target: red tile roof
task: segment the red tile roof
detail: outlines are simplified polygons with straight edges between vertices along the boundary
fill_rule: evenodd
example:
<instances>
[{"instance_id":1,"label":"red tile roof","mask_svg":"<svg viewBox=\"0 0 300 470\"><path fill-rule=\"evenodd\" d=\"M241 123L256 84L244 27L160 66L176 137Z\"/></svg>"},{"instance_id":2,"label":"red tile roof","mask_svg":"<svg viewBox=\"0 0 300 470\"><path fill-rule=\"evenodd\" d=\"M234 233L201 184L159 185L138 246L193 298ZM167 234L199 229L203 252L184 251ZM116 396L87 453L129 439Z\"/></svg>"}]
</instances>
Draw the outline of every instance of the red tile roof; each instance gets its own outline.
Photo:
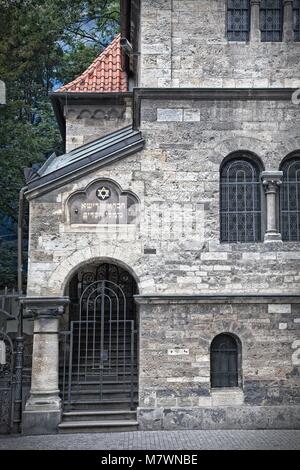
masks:
<instances>
[{"instance_id":1,"label":"red tile roof","mask_svg":"<svg viewBox=\"0 0 300 470\"><path fill-rule=\"evenodd\" d=\"M126 72L122 68L122 52L120 44L120 34L118 34L112 42L94 61L81 75L71 82L57 90L57 92L124 92L128 91L128 80Z\"/></svg>"}]
</instances>

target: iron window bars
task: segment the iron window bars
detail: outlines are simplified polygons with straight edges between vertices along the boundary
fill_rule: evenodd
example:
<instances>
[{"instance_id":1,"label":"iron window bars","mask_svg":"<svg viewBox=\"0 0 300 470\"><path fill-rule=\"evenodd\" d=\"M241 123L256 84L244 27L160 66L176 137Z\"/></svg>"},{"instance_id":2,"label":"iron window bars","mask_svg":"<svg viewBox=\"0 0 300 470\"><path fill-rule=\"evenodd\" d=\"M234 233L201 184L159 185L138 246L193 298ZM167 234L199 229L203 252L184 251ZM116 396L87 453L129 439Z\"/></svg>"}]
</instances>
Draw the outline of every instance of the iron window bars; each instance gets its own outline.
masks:
<instances>
[{"instance_id":1,"label":"iron window bars","mask_svg":"<svg viewBox=\"0 0 300 470\"><path fill-rule=\"evenodd\" d=\"M237 387L239 382L238 371L238 345L236 340L230 334L221 334L215 337L211 345L211 388L222 387Z\"/></svg>"},{"instance_id":2,"label":"iron window bars","mask_svg":"<svg viewBox=\"0 0 300 470\"><path fill-rule=\"evenodd\" d=\"M282 0L261 0L260 15L261 41L266 42L279 42L282 40L283 20L283 4Z\"/></svg>"},{"instance_id":3,"label":"iron window bars","mask_svg":"<svg viewBox=\"0 0 300 470\"><path fill-rule=\"evenodd\" d=\"M221 168L220 187L220 210L221 242L257 242L261 241L261 188L259 176L260 174L258 166L252 161L245 158L237 158L229 161Z\"/></svg>"},{"instance_id":4,"label":"iron window bars","mask_svg":"<svg viewBox=\"0 0 300 470\"><path fill-rule=\"evenodd\" d=\"M299 42L300 40L300 0L294 0L293 6L294 16L294 40Z\"/></svg>"},{"instance_id":5,"label":"iron window bars","mask_svg":"<svg viewBox=\"0 0 300 470\"><path fill-rule=\"evenodd\" d=\"M227 33L229 41L249 41L250 23L250 0L228 0L227 11Z\"/></svg>"},{"instance_id":6,"label":"iron window bars","mask_svg":"<svg viewBox=\"0 0 300 470\"><path fill-rule=\"evenodd\" d=\"M283 241L300 241L300 158L293 158L288 160L282 165L283 177L283 182L280 191L280 227Z\"/></svg>"}]
</instances>

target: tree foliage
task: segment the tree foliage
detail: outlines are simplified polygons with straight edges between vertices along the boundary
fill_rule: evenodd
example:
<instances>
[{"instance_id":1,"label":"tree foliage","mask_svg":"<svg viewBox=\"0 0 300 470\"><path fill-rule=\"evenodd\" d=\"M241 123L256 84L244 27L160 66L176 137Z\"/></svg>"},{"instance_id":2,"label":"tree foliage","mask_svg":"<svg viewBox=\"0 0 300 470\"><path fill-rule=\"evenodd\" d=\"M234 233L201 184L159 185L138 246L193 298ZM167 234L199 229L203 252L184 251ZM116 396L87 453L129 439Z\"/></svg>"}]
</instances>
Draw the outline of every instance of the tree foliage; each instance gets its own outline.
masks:
<instances>
[{"instance_id":1,"label":"tree foliage","mask_svg":"<svg viewBox=\"0 0 300 470\"><path fill-rule=\"evenodd\" d=\"M0 0L0 79L4 81L7 89L7 105L0 107L0 227L2 219L2 233L0 229L0 287L7 283L13 283L16 275L15 268L15 249L12 241L6 242L3 236L3 220L7 220L7 216L16 223L18 207L18 192L25 183L23 173L24 167L29 167L34 163L41 163L54 151L59 152L63 150L61 137L47 95L61 84L72 80L86 68L111 40L119 28L119 0L113 0Z\"/></svg>"}]
</instances>

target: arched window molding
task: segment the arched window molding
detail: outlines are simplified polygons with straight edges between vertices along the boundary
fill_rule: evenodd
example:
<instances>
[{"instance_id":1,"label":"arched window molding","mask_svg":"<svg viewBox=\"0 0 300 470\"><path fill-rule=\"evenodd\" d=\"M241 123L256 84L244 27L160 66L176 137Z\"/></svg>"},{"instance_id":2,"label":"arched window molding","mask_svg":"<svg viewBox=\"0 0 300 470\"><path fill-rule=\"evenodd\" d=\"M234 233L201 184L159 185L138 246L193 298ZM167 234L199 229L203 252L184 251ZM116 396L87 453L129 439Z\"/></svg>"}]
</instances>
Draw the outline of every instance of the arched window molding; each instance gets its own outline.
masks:
<instances>
[{"instance_id":1,"label":"arched window molding","mask_svg":"<svg viewBox=\"0 0 300 470\"><path fill-rule=\"evenodd\" d=\"M258 242L262 240L261 207L261 194L260 171L259 165L250 154L244 153L235 153L221 166L220 175L220 220L221 242L240 242L244 243L251 242Z\"/></svg>"},{"instance_id":2,"label":"arched window molding","mask_svg":"<svg viewBox=\"0 0 300 470\"><path fill-rule=\"evenodd\" d=\"M283 179L280 192L280 228L283 241L300 241L300 151L299 154L294 155L284 161L281 166L281 170L283 171Z\"/></svg>"}]
</instances>

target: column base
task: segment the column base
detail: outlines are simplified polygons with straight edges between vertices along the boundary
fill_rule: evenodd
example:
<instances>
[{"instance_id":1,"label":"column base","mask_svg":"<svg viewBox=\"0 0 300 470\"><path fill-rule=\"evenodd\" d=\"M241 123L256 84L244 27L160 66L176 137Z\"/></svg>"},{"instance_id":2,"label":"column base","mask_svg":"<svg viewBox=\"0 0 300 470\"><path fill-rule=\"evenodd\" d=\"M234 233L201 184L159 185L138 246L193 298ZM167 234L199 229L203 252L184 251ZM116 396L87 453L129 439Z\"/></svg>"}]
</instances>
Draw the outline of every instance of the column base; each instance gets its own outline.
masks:
<instances>
[{"instance_id":1,"label":"column base","mask_svg":"<svg viewBox=\"0 0 300 470\"><path fill-rule=\"evenodd\" d=\"M61 400L56 393L53 395L40 393L41 394L31 394L31 395L26 404L22 420L22 433L25 435L35 435L56 434L58 431L58 425L61 421L62 412L61 405Z\"/></svg>"},{"instance_id":2,"label":"column base","mask_svg":"<svg viewBox=\"0 0 300 470\"><path fill-rule=\"evenodd\" d=\"M271 233L266 233L264 238L264 242L272 242L276 241L278 242L282 242L282 238L280 233L276 232L269 232Z\"/></svg>"}]
</instances>

